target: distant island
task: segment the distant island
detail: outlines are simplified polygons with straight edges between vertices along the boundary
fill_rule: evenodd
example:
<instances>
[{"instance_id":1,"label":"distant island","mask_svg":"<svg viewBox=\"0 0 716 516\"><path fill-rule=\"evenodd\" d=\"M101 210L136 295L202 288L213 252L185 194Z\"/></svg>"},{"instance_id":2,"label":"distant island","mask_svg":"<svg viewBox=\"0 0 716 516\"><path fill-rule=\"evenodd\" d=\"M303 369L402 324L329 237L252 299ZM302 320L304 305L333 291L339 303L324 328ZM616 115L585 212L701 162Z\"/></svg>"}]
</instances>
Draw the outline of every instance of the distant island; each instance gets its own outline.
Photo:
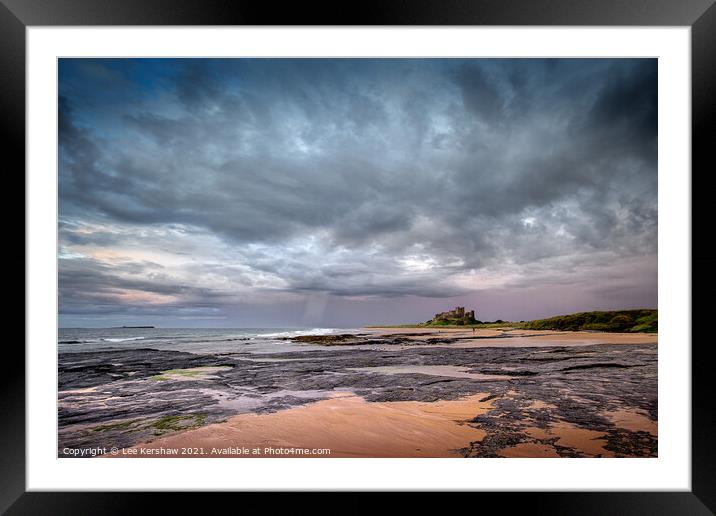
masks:
<instances>
[{"instance_id":1,"label":"distant island","mask_svg":"<svg viewBox=\"0 0 716 516\"><path fill-rule=\"evenodd\" d=\"M146 325L148 326L124 326L118 327L116 328L129 329L153 329L156 327L154 326L150 326Z\"/></svg>"},{"instance_id":2,"label":"distant island","mask_svg":"<svg viewBox=\"0 0 716 516\"><path fill-rule=\"evenodd\" d=\"M436 314L433 318L424 323L400 325L383 325L374 327L441 327L468 326L484 328L503 326L507 326L518 329L571 331L593 331L627 333L658 333L658 309L642 309L582 312L535 320L514 322L501 320L489 321L483 321L476 319L474 310L467 311L464 307L457 307L452 310Z\"/></svg>"}]
</instances>

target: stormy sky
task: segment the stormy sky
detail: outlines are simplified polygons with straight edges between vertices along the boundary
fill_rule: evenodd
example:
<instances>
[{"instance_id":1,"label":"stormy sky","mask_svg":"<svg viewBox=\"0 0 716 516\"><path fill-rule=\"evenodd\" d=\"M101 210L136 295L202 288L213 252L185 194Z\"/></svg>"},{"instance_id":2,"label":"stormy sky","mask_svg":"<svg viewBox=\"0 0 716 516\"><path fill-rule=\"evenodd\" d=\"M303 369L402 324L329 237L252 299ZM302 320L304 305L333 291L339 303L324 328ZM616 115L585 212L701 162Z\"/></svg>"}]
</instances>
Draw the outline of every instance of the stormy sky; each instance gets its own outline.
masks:
<instances>
[{"instance_id":1,"label":"stormy sky","mask_svg":"<svg viewBox=\"0 0 716 516\"><path fill-rule=\"evenodd\" d=\"M346 326L423 321L458 304L475 309L478 319L522 320L583 310L657 307L657 62L652 59L61 59L59 65L59 326L108 326L130 324L233 327Z\"/></svg>"}]
</instances>

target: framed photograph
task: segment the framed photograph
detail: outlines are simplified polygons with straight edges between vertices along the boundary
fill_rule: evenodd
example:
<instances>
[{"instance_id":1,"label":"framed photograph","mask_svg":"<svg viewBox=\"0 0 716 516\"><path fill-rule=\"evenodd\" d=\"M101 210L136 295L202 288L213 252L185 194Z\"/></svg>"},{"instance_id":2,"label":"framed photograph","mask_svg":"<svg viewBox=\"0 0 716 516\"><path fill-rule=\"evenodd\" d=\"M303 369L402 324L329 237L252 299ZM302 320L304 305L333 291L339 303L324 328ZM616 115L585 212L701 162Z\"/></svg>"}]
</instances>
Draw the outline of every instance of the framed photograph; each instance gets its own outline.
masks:
<instances>
[{"instance_id":1,"label":"framed photograph","mask_svg":"<svg viewBox=\"0 0 716 516\"><path fill-rule=\"evenodd\" d=\"M4 128L9 153L25 171L25 348L17 350L2 384L7 425L2 443L3 509L12 514L124 512L144 503L125 491L529 491L532 498L556 498L566 512L602 514L630 508L637 514L711 514L716 504L707 361L691 336L712 302L692 303L692 273L710 262L693 260L691 235L707 214L693 211L695 197L709 190L692 184L712 169L715 6L711 0L679 2L417 2L325 11L308 7L273 12L256 4L56 1L1 1Z\"/></svg>"}]
</instances>

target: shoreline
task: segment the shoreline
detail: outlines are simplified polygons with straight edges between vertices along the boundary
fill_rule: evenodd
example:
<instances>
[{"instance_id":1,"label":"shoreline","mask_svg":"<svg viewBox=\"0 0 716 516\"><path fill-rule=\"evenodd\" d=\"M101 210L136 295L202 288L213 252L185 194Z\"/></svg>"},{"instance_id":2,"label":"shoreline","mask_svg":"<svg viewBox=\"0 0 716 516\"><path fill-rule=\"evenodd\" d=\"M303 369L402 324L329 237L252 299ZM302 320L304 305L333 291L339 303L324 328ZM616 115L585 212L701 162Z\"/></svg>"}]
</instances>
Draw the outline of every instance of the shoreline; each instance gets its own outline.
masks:
<instances>
[{"instance_id":1,"label":"shoreline","mask_svg":"<svg viewBox=\"0 0 716 516\"><path fill-rule=\"evenodd\" d=\"M385 336L404 336L408 339L416 341L427 336L440 336L455 339L448 345L456 347L545 347L557 345L562 346L584 346L596 344L658 344L658 333L624 333L577 331L545 330L525 330L502 327L493 329L476 329L448 328L411 328L409 333L404 332L405 328L369 328L378 334Z\"/></svg>"}]
</instances>

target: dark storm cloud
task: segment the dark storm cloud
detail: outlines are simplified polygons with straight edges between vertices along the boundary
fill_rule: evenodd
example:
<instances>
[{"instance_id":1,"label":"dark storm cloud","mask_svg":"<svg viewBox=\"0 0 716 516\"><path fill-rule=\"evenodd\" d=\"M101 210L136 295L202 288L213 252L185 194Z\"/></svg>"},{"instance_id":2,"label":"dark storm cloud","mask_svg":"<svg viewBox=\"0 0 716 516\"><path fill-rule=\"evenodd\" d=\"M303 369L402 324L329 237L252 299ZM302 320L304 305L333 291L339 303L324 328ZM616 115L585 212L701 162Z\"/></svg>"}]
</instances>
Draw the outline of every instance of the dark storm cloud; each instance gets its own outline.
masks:
<instances>
[{"instance_id":1,"label":"dark storm cloud","mask_svg":"<svg viewBox=\"0 0 716 516\"><path fill-rule=\"evenodd\" d=\"M478 116L481 121L488 123L498 121L498 117L504 115L504 107L505 101L502 96L497 82L487 77L483 67L476 64L466 64L459 68L456 74L456 82L460 87L462 95L463 105L469 110Z\"/></svg>"},{"instance_id":2,"label":"dark storm cloud","mask_svg":"<svg viewBox=\"0 0 716 516\"><path fill-rule=\"evenodd\" d=\"M60 296L59 301L67 313L123 313L130 311L149 314L165 312L169 309L175 312L214 313L230 298L230 294L189 286L156 272L162 266L149 262L140 263L134 262L108 265L93 259L61 259L59 270ZM131 296L137 296L135 301Z\"/></svg>"},{"instance_id":3,"label":"dark storm cloud","mask_svg":"<svg viewBox=\"0 0 716 516\"><path fill-rule=\"evenodd\" d=\"M65 253L61 268L62 311L76 312L129 305L114 293L144 291L155 295L153 309L166 303L167 310L204 304L214 311L238 300L223 293L222 283L251 296L326 294L336 296L401 297L451 297L483 289L488 276L503 288L526 282L540 283L540 275L525 276L558 260L561 268L627 270L633 256L656 256L657 212L656 142L657 60L331 60L60 60L60 144L60 244ZM123 252L141 269L135 279L110 273ZM141 255L160 253L174 275L160 276ZM205 266L188 275L191 264L175 258L202 255ZM178 290L177 276L189 283Z\"/></svg>"}]
</instances>

